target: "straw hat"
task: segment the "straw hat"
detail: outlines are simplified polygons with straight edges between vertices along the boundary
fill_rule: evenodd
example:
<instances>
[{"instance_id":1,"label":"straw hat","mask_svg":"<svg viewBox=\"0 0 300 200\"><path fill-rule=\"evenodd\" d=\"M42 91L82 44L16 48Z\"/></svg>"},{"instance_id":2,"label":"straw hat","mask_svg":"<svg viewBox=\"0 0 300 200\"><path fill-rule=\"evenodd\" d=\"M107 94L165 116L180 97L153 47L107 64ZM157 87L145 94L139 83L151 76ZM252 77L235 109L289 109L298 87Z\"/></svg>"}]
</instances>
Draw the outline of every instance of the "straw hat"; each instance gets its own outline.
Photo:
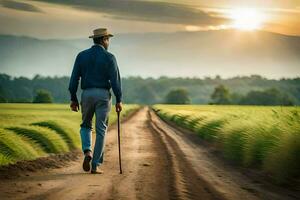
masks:
<instances>
[{"instance_id":1,"label":"straw hat","mask_svg":"<svg viewBox=\"0 0 300 200\"><path fill-rule=\"evenodd\" d=\"M106 28L100 28L93 30L93 35L89 36L89 38L103 37L104 36L113 37L113 36L112 34L108 32Z\"/></svg>"}]
</instances>

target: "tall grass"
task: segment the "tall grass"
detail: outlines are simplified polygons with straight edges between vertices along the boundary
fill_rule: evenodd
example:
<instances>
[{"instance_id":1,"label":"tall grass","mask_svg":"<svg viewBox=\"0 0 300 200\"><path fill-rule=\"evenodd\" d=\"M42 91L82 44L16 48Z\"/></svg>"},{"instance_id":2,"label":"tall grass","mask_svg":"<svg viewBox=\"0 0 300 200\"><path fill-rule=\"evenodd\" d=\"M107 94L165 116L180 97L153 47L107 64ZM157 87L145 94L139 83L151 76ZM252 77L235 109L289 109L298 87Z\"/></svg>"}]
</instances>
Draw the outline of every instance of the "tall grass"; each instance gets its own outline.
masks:
<instances>
[{"instance_id":1,"label":"tall grass","mask_svg":"<svg viewBox=\"0 0 300 200\"><path fill-rule=\"evenodd\" d=\"M41 156L45 156L51 153L63 153L76 148L80 148L80 141L79 132L81 120L81 112L71 112L68 104L0 104L0 166L16 162L19 160L30 160L35 159ZM124 109L121 113L121 118L122 118L140 107L137 105L124 105ZM116 114L113 108L109 118L109 124L114 123L117 119Z\"/></svg>"},{"instance_id":2,"label":"tall grass","mask_svg":"<svg viewBox=\"0 0 300 200\"><path fill-rule=\"evenodd\" d=\"M273 176L278 183L282 183L286 182L291 178L300 178L300 107L272 107L250 106L200 106L192 105L188 106L170 105L155 105L153 107L162 118L173 121L178 125L189 129L195 132L202 138L211 142L217 143L222 150L225 157L243 166L257 168Z\"/></svg>"},{"instance_id":3,"label":"tall grass","mask_svg":"<svg viewBox=\"0 0 300 200\"><path fill-rule=\"evenodd\" d=\"M48 120L50 121L44 121L32 123L31 125L34 125L42 127L46 127L55 131L61 136L68 145L70 149L75 149L78 145L79 141L75 134L67 128L66 127L62 127L58 122L52 121Z\"/></svg>"},{"instance_id":4,"label":"tall grass","mask_svg":"<svg viewBox=\"0 0 300 200\"><path fill-rule=\"evenodd\" d=\"M31 126L16 126L14 127L10 127L6 129L13 131L17 134L27 138L33 141L39 145L45 152L50 153L54 153L67 152L69 149L66 143L63 139L62 137L52 130L47 128L42 128Z\"/></svg>"},{"instance_id":5,"label":"tall grass","mask_svg":"<svg viewBox=\"0 0 300 200\"><path fill-rule=\"evenodd\" d=\"M37 150L21 136L19 136L15 134L11 131L0 129L0 164L8 164L18 160L27 160L34 159L38 157L43 155L42 151Z\"/></svg>"}]
</instances>

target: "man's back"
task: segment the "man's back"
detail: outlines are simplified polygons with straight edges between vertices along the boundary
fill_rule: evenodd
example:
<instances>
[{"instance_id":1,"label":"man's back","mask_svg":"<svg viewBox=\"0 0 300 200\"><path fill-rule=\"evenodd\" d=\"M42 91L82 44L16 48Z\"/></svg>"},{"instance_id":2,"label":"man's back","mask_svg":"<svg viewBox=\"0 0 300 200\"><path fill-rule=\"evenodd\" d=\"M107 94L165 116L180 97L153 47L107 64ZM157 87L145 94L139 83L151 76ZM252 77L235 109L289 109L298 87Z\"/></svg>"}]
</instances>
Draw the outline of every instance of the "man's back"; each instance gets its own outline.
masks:
<instances>
[{"instance_id":1,"label":"man's back","mask_svg":"<svg viewBox=\"0 0 300 200\"><path fill-rule=\"evenodd\" d=\"M76 58L69 86L69 90L71 94L71 100L77 101L76 92L78 87L79 79L81 77L81 89L94 88L98 88L109 89L112 87L114 93L116 97L117 102L121 102L121 81L118 66L114 55L105 50L103 46L95 44L90 48L83 51L78 54Z\"/></svg>"}]
</instances>

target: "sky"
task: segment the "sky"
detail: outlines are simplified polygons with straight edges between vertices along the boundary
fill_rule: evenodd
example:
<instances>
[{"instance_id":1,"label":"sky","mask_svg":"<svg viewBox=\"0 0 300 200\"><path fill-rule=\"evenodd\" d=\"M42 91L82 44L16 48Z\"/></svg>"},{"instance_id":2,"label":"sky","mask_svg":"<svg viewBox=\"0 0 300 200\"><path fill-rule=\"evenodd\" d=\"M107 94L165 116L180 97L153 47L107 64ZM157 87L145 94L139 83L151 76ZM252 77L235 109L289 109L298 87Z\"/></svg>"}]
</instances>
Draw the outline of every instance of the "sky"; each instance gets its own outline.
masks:
<instances>
[{"instance_id":1,"label":"sky","mask_svg":"<svg viewBox=\"0 0 300 200\"><path fill-rule=\"evenodd\" d=\"M214 1L194 0L179 0L175 1L165 0L88 0L81 1L77 0L0 0L0 34L22 35L45 39L50 38L77 38L88 37L91 33L93 29L100 27L106 27L114 33L174 32L183 31L219 30L233 28L247 30L257 29L289 35L300 35L300 0L218 0Z\"/></svg>"},{"instance_id":2,"label":"sky","mask_svg":"<svg viewBox=\"0 0 300 200\"><path fill-rule=\"evenodd\" d=\"M177 76L212 76L218 74L227 77L242 75L259 74L270 78L293 77L300 77L299 38L291 36L300 36L300 0L217 0L211 1L201 0L64 0L0 0L0 34L32 37L40 39L67 39L87 39L95 28L106 27L112 33L121 37L114 37L110 50L117 55L121 68L122 73L126 75L139 75L145 77L152 76L157 77L162 75ZM9 52L4 44L0 48L1 56L0 72L15 75L38 73L44 73L44 75L70 75L77 47L70 52L65 52L60 55L55 55L57 63L53 62L54 53L63 51L62 46L55 46L50 55L48 48L52 48L54 41L49 40L41 50L33 44L16 48L11 44ZM155 41L161 41L160 46L150 41L158 33L159 37ZM181 40L174 44L173 43L180 34ZM257 34L267 30L268 38L263 34ZM243 32L243 37L235 33L235 29L239 33ZM135 57L135 53L140 53L140 57ZM177 49L178 43L183 48ZM290 37L283 36L278 34L289 35ZM41 58L36 59L37 53ZM193 38L187 37L194 34ZM231 36L225 33L230 32ZM137 35L132 33L142 33ZM141 39L136 40L137 36ZM131 53L128 49L132 49Z\"/></svg>"}]
</instances>

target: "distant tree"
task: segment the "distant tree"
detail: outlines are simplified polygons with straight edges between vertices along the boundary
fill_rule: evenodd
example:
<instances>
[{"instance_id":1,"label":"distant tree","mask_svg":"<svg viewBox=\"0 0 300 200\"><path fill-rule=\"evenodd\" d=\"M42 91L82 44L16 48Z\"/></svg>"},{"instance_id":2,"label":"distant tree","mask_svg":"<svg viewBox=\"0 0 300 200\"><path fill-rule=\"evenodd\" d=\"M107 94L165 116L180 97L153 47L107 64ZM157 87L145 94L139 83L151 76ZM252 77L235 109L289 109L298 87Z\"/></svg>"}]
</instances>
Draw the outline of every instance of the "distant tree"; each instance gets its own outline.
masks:
<instances>
[{"instance_id":1,"label":"distant tree","mask_svg":"<svg viewBox=\"0 0 300 200\"><path fill-rule=\"evenodd\" d=\"M240 104L249 105L286 105L284 106L294 105L294 101L289 96L285 94L280 92L279 90L275 88L271 88L264 91L250 91L246 96L242 98Z\"/></svg>"},{"instance_id":2,"label":"distant tree","mask_svg":"<svg viewBox=\"0 0 300 200\"><path fill-rule=\"evenodd\" d=\"M219 86L215 87L214 92L211 94L212 104L230 104L230 94L228 89L223 85L217 85Z\"/></svg>"},{"instance_id":3,"label":"distant tree","mask_svg":"<svg viewBox=\"0 0 300 200\"><path fill-rule=\"evenodd\" d=\"M222 79L220 75L216 75L215 78L215 80L221 80Z\"/></svg>"},{"instance_id":4,"label":"distant tree","mask_svg":"<svg viewBox=\"0 0 300 200\"><path fill-rule=\"evenodd\" d=\"M5 96L4 95L0 94L0 103L5 103L9 101L5 98Z\"/></svg>"},{"instance_id":5,"label":"distant tree","mask_svg":"<svg viewBox=\"0 0 300 200\"><path fill-rule=\"evenodd\" d=\"M157 102L157 97L155 92L152 87L151 87L148 85L141 85L136 91L135 97L136 96L138 100L139 98L139 103L144 104L153 104Z\"/></svg>"},{"instance_id":6,"label":"distant tree","mask_svg":"<svg viewBox=\"0 0 300 200\"><path fill-rule=\"evenodd\" d=\"M52 103L53 101L53 99L51 93L49 91L42 89L38 90L37 89L36 96L34 98L33 103Z\"/></svg>"},{"instance_id":7,"label":"distant tree","mask_svg":"<svg viewBox=\"0 0 300 200\"><path fill-rule=\"evenodd\" d=\"M5 93L2 87L0 85L0 103L6 103L7 101L6 96L5 98Z\"/></svg>"},{"instance_id":8,"label":"distant tree","mask_svg":"<svg viewBox=\"0 0 300 200\"><path fill-rule=\"evenodd\" d=\"M165 102L169 104L190 104L191 101L190 100L188 93L186 89L185 89L180 88L176 89L169 91L170 92L166 95Z\"/></svg>"},{"instance_id":9,"label":"distant tree","mask_svg":"<svg viewBox=\"0 0 300 200\"><path fill-rule=\"evenodd\" d=\"M230 93L230 98L231 104L237 105L235 104L240 104L241 100L245 97L241 94L236 92L232 92L234 93Z\"/></svg>"},{"instance_id":10,"label":"distant tree","mask_svg":"<svg viewBox=\"0 0 300 200\"><path fill-rule=\"evenodd\" d=\"M168 92L175 88L185 88L189 93L189 97L193 103L204 104L212 102L211 95L216 85L225 85L230 88L230 104L239 104L244 96L250 91L263 91L268 88L276 87L280 91L284 91L285 95L281 92L282 95L287 97L287 101L280 105L285 105L291 103L291 101L296 105L300 105L300 77L296 78L287 78L279 80L270 80L257 75L251 76L239 76L226 79L217 76L213 78L212 77L196 78L172 78L164 76L157 78L127 77L122 78L123 94L123 101L127 103L134 103L151 104L166 101L165 97ZM2 96L2 102L32 102L36 94L36 90L42 88L50 91L53 98L53 102L65 103L69 102L70 95L67 89L70 80L68 76L58 77L46 77L39 75L37 75L30 79L25 77L14 77L0 73L0 85L4 91L0 91L0 96ZM77 94L81 94L81 90L79 86Z\"/></svg>"},{"instance_id":11,"label":"distant tree","mask_svg":"<svg viewBox=\"0 0 300 200\"><path fill-rule=\"evenodd\" d=\"M24 103L32 102L32 90L31 90L25 86L23 85L25 84L20 84L20 85L18 89L18 93L16 93L14 94L14 98L13 102Z\"/></svg>"}]
</instances>

